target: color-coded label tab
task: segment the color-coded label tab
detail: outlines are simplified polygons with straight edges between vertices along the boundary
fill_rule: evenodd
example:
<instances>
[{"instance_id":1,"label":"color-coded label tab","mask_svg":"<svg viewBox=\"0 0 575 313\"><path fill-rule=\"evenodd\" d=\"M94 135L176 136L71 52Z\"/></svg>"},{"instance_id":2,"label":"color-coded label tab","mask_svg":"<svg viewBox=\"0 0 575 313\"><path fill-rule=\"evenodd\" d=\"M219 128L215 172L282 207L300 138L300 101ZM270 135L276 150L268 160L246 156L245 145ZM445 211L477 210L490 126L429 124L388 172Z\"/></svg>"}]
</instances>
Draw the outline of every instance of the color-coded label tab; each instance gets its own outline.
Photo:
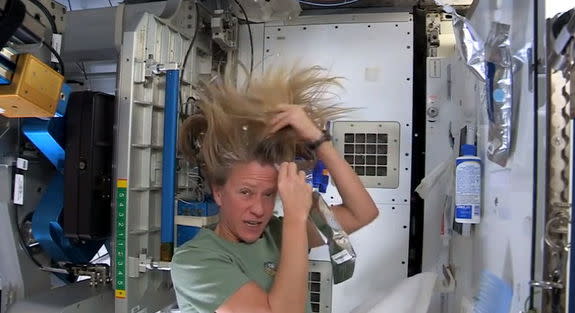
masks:
<instances>
[{"instance_id":1,"label":"color-coded label tab","mask_svg":"<svg viewBox=\"0 0 575 313\"><path fill-rule=\"evenodd\" d=\"M115 293L116 298L124 298L126 297L126 293L125 290L116 290Z\"/></svg>"},{"instance_id":2,"label":"color-coded label tab","mask_svg":"<svg viewBox=\"0 0 575 313\"><path fill-rule=\"evenodd\" d=\"M116 289L115 294L116 298L126 298L126 280L125 276L126 258L126 247L125 243L126 237L126 210L127 188L128 183L126 179L118 179L117 183L116 212L116 264L115 262L116 270Z\"/></svg>"},{"instance_id":3,"label":"color-coded label tab","mask_svg":"<svg viewBox=\"0 0 575 313\"><path fill-rule=\"evenodd\" d=\"M120 188L127 188L127 179L119 179L117 183L117 187Z\"/></svg>"}]
</instances>

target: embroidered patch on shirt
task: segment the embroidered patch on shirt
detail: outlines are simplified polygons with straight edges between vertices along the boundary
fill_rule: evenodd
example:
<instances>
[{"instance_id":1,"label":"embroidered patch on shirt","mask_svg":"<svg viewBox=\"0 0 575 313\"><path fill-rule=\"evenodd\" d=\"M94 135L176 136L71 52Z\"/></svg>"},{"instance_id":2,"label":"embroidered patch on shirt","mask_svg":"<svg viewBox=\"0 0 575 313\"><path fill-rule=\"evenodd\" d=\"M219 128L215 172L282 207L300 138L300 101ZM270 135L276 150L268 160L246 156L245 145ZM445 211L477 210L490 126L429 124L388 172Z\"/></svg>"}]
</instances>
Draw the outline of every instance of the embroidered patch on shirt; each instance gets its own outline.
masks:
<instances>
[{"instance_id":1,"label":"embroidered patch on shirt","mask_svg":"<svg viewBox=\"0 0 575 313\"><path fill-rule=\"evenodd\" d=\"M273 276L275 275L277 271L277 267L276 263L272 262L265 262L264 265L264 270L268 275Z\"/></svg>"}]
</instances>

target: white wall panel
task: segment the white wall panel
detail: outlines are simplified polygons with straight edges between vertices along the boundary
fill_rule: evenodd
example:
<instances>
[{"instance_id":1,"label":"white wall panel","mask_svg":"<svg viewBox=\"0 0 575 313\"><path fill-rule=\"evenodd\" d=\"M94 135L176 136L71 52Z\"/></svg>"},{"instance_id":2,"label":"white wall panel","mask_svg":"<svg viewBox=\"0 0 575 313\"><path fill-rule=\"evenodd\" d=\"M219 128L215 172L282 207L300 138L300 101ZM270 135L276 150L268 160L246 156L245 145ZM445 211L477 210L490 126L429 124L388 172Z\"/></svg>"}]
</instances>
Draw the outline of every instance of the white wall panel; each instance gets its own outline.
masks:
<instances>
[{"instance_id":1,"label":"white wall panel","mask_svg":"<svg viewBox=\"0 0 575 313\"><path fill-rule=\"evenodd\" d=\"M360 108L342 120L371 121L394 121L400 124L400 169L399 187L394 189L369 188L369 192L380 209L380 215L373 223L350 236L358 256L353 278L333 287L333 313L347 313L367 299L372 298L407 276L409 236L411 169L413 38L412 16L408 13L388 13L383 14L343 15L313 17L307 16L286 25L279 23L253 26L256 73L272 68L297 64L302 66L319 65L327 68L332 75L344 77L342 90L336 90L343 106ZM245 65L249 64L249 42L246 30L243 26L240 36L240 59ZM340 204L342 199L331 184L324 198L331 204ZM312 250L310 259L329 260L327 247Z\"/></svg>"}]
</instances>

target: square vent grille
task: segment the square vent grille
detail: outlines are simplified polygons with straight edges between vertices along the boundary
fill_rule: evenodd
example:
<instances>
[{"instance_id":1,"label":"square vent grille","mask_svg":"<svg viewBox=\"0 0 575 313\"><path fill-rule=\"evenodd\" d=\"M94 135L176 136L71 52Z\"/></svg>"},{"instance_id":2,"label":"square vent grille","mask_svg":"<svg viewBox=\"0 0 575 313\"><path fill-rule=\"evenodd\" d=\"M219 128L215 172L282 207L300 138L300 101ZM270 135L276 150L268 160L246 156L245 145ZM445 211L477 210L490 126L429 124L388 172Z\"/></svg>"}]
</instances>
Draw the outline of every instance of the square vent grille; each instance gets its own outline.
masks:
<instances>
[{"instance_id":1,"label":"square vent grille","mask_svg":"<svg viewBox=\"0 0 575 313\"><path fill-rule=\"evenodd\" d=\"M399 156L400 124L397 122L370 122L348 121L338 121L333 123L333 136L336 149L341 153L357 174L366 188L384 188L393 189L399 187Z\"/></svg>"},{"instance_id":2,"label":"square vent grille","mask_svg":"<svg viewBox=\"0 0 575 313\"><path fill-rule=\"evenodd\" d=\"M331 263L328 261L315 261L309 260L309 298L311 305L311 312L316 313L332 313L332 274Z\"/></svg>"}]
</instances>

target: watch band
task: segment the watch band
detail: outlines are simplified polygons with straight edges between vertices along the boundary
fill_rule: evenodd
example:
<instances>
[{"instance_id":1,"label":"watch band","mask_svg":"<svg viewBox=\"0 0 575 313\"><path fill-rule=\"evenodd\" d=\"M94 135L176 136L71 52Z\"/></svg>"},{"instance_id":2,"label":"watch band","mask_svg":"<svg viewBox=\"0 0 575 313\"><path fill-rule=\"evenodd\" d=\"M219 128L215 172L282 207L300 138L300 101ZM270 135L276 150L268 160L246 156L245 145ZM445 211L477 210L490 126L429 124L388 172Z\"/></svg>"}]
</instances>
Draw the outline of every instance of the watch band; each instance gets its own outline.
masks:
<instances>
[{"instance_id":1,"label":"watch band","mask_svg":"<svg viewBox=\"0 0 575 313\"><path fill-rule=\"evenodd\" d=\"M321 144L327 141L331 141L332 137L331 136L328 132L324 130L322 136L318 139L314 141L307 144L308 148L312 150L316 150Z\"/></svg>"}]
</instances>

